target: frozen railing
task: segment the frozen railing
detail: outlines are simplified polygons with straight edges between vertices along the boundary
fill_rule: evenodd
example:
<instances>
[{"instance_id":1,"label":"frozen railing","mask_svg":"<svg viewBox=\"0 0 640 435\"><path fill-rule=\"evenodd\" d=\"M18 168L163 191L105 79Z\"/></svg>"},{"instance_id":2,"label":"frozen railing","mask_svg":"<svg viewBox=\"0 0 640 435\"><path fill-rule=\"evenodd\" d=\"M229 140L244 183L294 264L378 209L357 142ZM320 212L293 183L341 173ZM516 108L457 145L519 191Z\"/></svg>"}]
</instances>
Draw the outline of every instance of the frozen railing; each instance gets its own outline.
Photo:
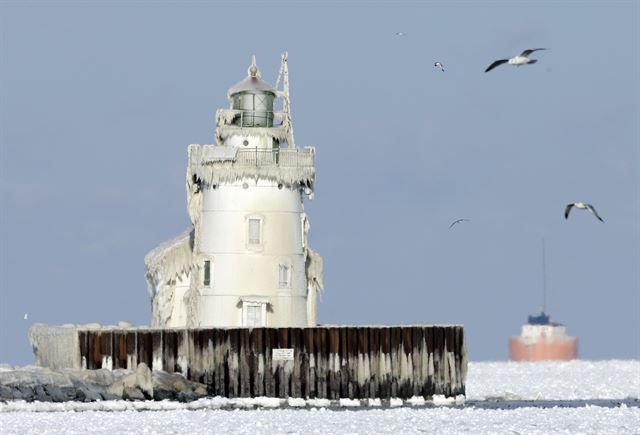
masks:
<instances>
[{"instance_id":1,"label":"frozen railing","mask_svg":"<svg viewBox=\"0 0 640 435\"><path fill-rule=\"evenodd\" d=\"M258 148L242 149L237 150L235 157L232 161L234 166L251 167L313 167L315 150L312 146L299 149L262 149ZM205 157L203 160L203 165L214 165L220 161L212 159L210 160Z\"/></svg>"}]
</instances>

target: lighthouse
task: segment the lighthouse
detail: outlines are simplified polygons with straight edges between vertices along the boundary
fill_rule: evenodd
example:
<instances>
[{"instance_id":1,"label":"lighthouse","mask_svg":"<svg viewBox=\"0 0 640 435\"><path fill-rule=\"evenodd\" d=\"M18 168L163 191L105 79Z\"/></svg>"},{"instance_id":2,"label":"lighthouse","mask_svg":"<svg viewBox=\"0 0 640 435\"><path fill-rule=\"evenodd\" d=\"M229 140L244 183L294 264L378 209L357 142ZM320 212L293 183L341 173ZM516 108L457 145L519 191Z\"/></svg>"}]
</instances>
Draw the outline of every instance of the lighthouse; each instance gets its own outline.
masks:
<instances>
[{"instance_id":1,"label":"lighthouse","mask_svg":"<svg viewBox=\"0 0 640 435\"><path fill-rule=\"evenodd\" d=\"M217 110L214 144L189 144L186 175L187 210L192 224L181 233L157 246L145 256L146 274L152 314L151 327L136 327L127 323L103 326L94 324L54 326L35 324L28 332L38 365L55 368L118 369L137 370L143 363L153 371L180 372L184 378L205 384L207 393L227 397L280 397L332 399L432 397L437 394L452 397L464 394L467 365L466 341L463 325L317 325L316 300L322 288L323 258L310 247L308 237L310 226L303 202L313 197L315 178L315 147L298 147L294 141L288 78L288 57L284 52L275 86L263 80L254 57L244 78L228 89L229 108Z\"/></svg>"},{"instance_id":2,"label":"lighthouse","mask_svg":"<svg viewBox=\"0 0 640 435\"><path fill-rule=\"evenodd\" d=\"M304 210L304 198L313 198L315 175L315 147L297 147L294 140L289 93L288 57L285 52L281 58L281 68L275 86L263 80L254 56L247 72L247 76L228 90L230 108L217 110L216 117L215 144L189 144L186 183L188 211L192 225L182 233L150 251L145 258L146 275L152 308L152 325L158 327L298 327L315 326L317 293L322 289L322 257L308 245L309 220ZM282 80L282 90L277 89Z\"/></svg>"}]
</instances>

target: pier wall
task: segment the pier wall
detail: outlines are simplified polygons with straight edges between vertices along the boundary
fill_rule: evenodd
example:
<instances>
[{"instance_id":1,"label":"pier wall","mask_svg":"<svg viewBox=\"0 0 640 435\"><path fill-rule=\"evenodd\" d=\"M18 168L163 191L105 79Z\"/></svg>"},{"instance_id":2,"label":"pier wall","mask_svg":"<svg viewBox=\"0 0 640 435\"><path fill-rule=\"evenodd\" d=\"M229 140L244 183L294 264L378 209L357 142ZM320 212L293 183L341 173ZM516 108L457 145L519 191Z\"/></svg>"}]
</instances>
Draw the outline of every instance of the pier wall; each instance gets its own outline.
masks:
<instances>
[{"instance_id":1,"label":"pier wall","mask_svg":"<svg viewBox=\"0 0 640 435\"><path fill-rule=\"evenodd\" d=\"M307 328L218 328L196 329L157 329L147 328L78 330L78 349L82 368L134 369L142 361L153 370L182 373L187 379L207 385L210 394L228 397L291 397L336 399L343 398L410 398L415 395L429 398L436 394L450 397L465 393L467 362L464 328L459 325L419 325L415 326L323 326Z\"/></svg>"}]
</instances>

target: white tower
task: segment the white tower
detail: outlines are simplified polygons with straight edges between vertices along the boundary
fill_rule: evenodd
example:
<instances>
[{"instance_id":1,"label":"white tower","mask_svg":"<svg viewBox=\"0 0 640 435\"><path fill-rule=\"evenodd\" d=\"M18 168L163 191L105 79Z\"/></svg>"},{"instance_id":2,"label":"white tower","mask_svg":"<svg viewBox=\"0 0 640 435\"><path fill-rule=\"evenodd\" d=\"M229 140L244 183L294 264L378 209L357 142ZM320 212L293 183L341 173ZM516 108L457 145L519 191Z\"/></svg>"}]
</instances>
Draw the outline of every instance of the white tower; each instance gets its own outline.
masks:
<instances>
[{"instance_id":1,"label":"white tower","mask_svg":"<svg viewBox=\"0 0 640 435\"><path fill-rule=\"evenodd\" d=\"M280 75L284 79L282 92L262 80L254 57L246 78L229 89L230 109L218 110L216 118L216 145L190 145L187 178L188 211L194 226L180 235L152 250L145 258L149 288L152 300L153 325L163 327L316 326L316 294L322 287L322 258L308 246L307 234L309 225L303 206L303 195L312 197L315 175L313 147L297 148L294 142L289 103L287 53L282 58ZM274 99L282 98L283 111L274 111Z\"/></svg>"}]
</instances>

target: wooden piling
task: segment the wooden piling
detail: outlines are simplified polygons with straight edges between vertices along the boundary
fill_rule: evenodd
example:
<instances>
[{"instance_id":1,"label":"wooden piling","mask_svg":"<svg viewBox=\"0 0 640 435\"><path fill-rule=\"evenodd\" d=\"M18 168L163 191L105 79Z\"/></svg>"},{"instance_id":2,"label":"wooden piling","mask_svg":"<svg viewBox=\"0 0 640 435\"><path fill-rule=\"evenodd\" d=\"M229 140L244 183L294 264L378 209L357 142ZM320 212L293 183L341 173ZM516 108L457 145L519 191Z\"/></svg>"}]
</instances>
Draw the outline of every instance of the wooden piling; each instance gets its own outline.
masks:
<instances>
[{"instance_id":1,"label":"wooden piling","mask_svg":"<svg viewBox=\"0 0 640 435\"><path fill-rule=\"evenodd\" d=\"M84 330L77 332L81 362L89 369L97 369L110 364L115 368L135 369L136 364L143 362L154 370L181 372L189 379L207 384L210 394L229 397L251 397L360 398L409 398L413 396L432 397L435 393L450 396L464 394L467 363L465 336L463 326L333 326L309 328L239 328Z\"/></svg>"}]
</instances>

